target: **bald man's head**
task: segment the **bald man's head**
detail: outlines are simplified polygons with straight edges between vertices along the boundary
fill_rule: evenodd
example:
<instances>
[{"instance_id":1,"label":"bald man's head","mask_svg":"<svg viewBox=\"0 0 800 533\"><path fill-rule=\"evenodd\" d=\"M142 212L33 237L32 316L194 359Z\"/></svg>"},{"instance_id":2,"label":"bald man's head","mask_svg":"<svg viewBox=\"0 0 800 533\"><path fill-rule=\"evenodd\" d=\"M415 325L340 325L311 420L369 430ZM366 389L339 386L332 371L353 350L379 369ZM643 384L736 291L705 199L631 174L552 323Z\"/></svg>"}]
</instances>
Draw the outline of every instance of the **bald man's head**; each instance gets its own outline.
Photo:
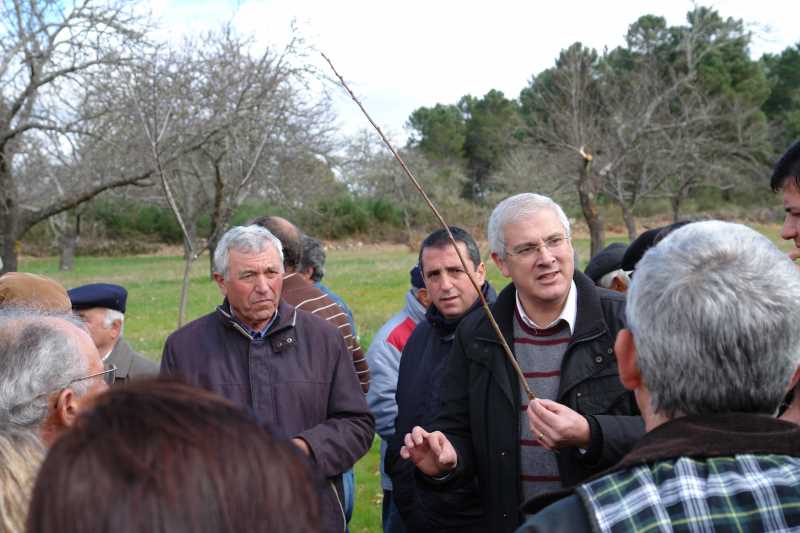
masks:
<instances>
[{"instance_id":1,"label":"bald man's head","mask_svg":"<svg viewBox=\"0 0 800 533\"><path fill-rule=\"evenodd\" d=\"M262 226L268 230L280 240L283 247L284 263L284 268L286 272L294 272L300 263L302 258L302 232L293 224L284 218L275 216L264 216L252 220L250 224Z\"/></svg>"}]
</instances>

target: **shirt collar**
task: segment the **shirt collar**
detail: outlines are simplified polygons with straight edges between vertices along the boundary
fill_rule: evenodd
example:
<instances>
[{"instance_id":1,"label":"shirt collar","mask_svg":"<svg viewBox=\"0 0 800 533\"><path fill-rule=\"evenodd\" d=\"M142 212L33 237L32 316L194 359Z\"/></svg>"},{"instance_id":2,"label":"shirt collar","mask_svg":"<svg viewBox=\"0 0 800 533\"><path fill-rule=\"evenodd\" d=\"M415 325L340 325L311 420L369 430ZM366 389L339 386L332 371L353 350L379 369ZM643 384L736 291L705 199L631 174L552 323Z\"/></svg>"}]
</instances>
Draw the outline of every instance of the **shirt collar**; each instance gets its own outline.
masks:
<instances>
[{"instance_id":1,"label":"shirt collar","mask_svg":"<svg viewBox=\"0 0 800 533\"><path fill-rule=\"evenodd\" d=\"M269 322L261 330L255 331L237 317L232 306L230 308L232 318L245 330L245 332L254 340L261 340L266 337L267 332L274 322L278 319L279 315L277 308Z\"/></svg>"},{"instance_id":2,"label":"shirt collar","mask_svg":"<svg viewBox=\"0 0 800 533\"><path fill-rule=\"evenodd\" d=\"M577 311L577 289L574 281L572 281L570 287L567 299L560 315L555 320L548 324L544 325L538 325L527 315L525 311L519 296L519 291L516 291L516 304L518 312L524 323L528 326L539 330L548 329L556 325L559 321L563 320L567 322L570 330L570 334L574 333Z\"/></svg>"}]
</instances>

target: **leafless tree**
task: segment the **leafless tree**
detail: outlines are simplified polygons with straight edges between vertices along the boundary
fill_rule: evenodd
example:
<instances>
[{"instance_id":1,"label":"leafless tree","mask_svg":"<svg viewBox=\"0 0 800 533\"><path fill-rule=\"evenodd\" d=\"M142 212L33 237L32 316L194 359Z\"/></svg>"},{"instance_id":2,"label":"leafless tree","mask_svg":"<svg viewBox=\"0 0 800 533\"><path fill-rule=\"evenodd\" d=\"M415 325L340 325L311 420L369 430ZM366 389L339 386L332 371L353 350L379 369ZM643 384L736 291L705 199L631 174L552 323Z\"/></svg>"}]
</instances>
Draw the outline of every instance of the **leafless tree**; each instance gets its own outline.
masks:
<instances>
[{"instance_id":1,"label":"leafless tree","mask_svg":"<svg viewBox=\"0 0 800 533\"><path fill-rule=\"evenodd\" d=\"M329 134L332 120L327 101L312 101L304 84L311 71L302 63L302 42L296 38L280 51L269 47L255 55L253 42L239 35L228 25L219 31L187 39L179 49L155 50L128 84L129 98L138 118L138 125L131 128L141 132L149 148L147 157L154 163L168 204L177 217L183 233L186 263L178 323L184 320L190 268L197 256L207 249L213 254L216 244L226 230L235 209L253 192L269 187L278 174L291 166L288 162L325 157L330 150ZM210 232L205 240L198 237L198 222L204 215L210 215Z\"/></svg>"},{"instance_id":2,"label":"leafless tree","mask_svg":"<svg viewBox=\"0 0 800 533\"><path fill-rule=\"evenodd\" d=\"M34 224L75 206L108 189L145 180L149 175L147 169L135 168L116 169L66 189L63 194L33 194L39 177L24 173L25 159L33 155L27 149L44 146L68 160L75 145L99 141L88 141L95 133L92 125L96 119L114 112L115 102L106 100L103 86L124 70L142 42L145 23L134 11L131 3L124 0L101 1L89 0L5 0L0 8L0 176L0 225L4 271L17 270L16 243Z\"/></svg>"}]
</instances>

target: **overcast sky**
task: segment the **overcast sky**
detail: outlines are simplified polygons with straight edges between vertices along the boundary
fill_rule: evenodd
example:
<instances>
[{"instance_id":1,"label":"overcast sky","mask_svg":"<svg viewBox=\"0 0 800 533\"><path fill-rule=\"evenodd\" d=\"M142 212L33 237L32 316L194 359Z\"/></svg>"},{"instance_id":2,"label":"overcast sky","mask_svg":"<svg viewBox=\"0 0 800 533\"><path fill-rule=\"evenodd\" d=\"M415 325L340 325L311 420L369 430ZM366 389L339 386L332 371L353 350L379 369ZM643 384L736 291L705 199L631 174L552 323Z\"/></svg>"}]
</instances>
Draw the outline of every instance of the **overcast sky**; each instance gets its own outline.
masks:
<instances>
[{"instance_id":1,"label":"overcast sky","mask_svg":"<svg viewBox=\"0 0 800 533\"><path fill-rule=\"evenodd\" d=\"M216 27L221 22L231 19L240 31L254 34L261 43L281 46L288 37L291 20L295 20L300 33L333 61L376 121L399 142L408 137L404 125L413 109L438 103L454 103L465 94L481 96L491 89L499 89L511 98L517 97L533 75L552 65L560 50L577 41L598 49L620 45L629 24L647 12L665 17L670 25L682 24L693 3L683 0L546 1L500 0L478 2L442 0L366 1L330 0L256 0L232 2L221 0L150 0L154 15L162 21L164 34L174 38L184 33ZM751 51L755 58L766 52L778 52L799 41L800 2L777 0L718 0L709 4L726 17L742 18L756 34ZM369 126L354 104L340 93L335 103L343 132L350 134Z\"/></svg>"}]
</instances>

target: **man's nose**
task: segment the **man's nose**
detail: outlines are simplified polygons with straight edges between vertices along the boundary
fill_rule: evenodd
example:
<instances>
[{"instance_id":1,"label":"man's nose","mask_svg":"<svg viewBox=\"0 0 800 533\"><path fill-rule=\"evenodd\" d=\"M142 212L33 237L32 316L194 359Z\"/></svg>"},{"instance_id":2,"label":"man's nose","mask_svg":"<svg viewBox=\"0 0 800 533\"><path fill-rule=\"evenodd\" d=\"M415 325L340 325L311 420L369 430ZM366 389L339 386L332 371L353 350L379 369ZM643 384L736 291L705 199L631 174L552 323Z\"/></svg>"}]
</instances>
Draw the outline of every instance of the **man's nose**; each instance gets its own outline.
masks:
<instances>
[{"instance_id":1,"label":"man's nose","mask_svg":"<svg viewBox=\"0 0 800 533\"><path fill-rule=\"evenodd\" d=\"M256 277L255 288L258 292L263 293L268 292L270 288L269 285L268 280L264 275L260 275Z\"/></svg>"},{"instance_id":2,"label":"man's nose","mask_svg":"<svg viewBox=\"0 0 800 533\"><path fill-rule=\"evenodd\" d=\"M537 259L537 263L550 264L555 261L555 256L553 252L549 247L542 243L540 246Z\"/></svg>"},{"instance_id":3,"label":"man's nose","mask_svg":"<svg viewBox=\"0 0 800 533\"><path fill-rule=\"evenodd\" d=\"M785 218L783 226L780 234L783 239L787 240L796 238L798 235L797 228L797 224L788 213Z\"/></svg>"}]
</instances>

